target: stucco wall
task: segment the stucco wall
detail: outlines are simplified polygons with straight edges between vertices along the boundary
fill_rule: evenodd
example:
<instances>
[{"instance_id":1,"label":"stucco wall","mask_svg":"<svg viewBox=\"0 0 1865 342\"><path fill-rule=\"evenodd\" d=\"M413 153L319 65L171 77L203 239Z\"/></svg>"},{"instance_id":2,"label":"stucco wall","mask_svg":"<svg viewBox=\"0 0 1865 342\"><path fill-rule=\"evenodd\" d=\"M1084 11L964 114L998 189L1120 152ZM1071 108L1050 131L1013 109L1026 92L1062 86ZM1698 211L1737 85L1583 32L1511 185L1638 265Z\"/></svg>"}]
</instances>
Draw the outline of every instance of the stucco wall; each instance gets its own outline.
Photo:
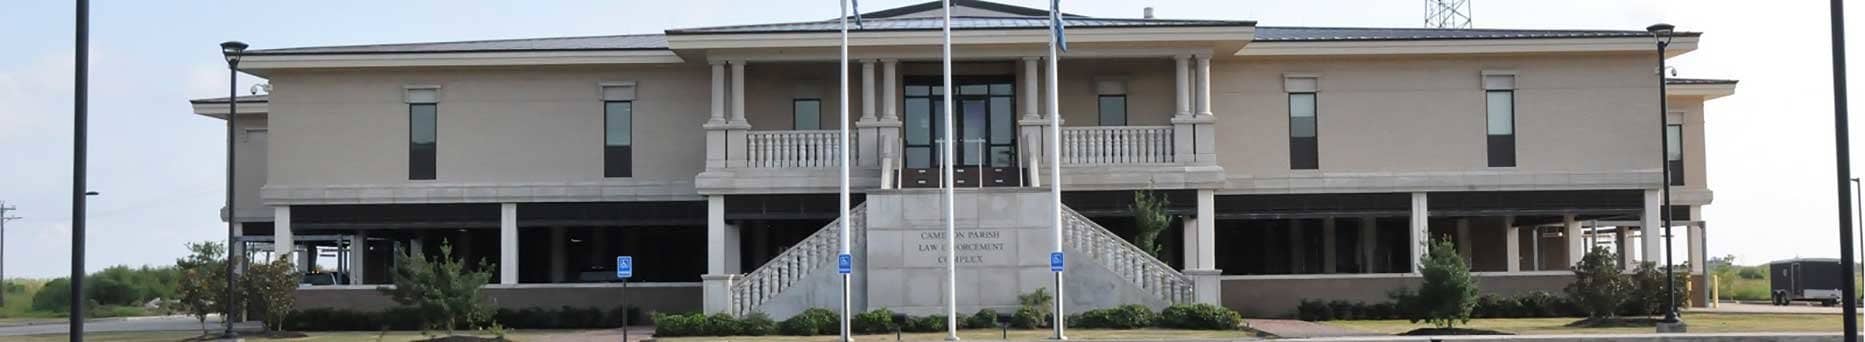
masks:
<instances>
[{"instance_id":1,"label":"stucco wall","mask_svg":"<svg viewBox=\"0 0 1865 342\"><path fill-rule=\"evenodd\" d=\"M647 66L534 69L468 69L327 71L274 73L271 109L272 146L268 181L273 185L371 184L602 181L603 112L597 83L608 81L637 81L638 97L634 104L634 178L688 181L703 168L705 138L698 128L709 118L710 73L703 64ZM403 100L404 85L439 85L437 180L408 181L408 109Z\"/></svg>"},{"instance_id":2,"label":"stucco wall","mask_svg":"<svg viewBox=\"0 0 1865 342\"><path fill-rule=\"evenodd\" d=\"M1232 176L1283 177L1321 173L1492 171L1531 173L1541 172L1657 169L1656 102L1652 98L1656 81L1647 56L1621 55L1563 55L1559 56L1448 56L1356 58L1261 58L1214 61L1212 86L1220 163ZM1518 72L1516 99L1517 167L1488 168L1485 150L1485 94L1481 83L1483 70L1512 70ZM1282 80L1287 73L1318 75L1319 170L1289 170L1287 102Z\"/></svg>"},{"instance_id":3,"label":"stucco wall","mask_svg":"<svg viewBox=\"0 0 1865 342\"><path fill-rule=\"evenodd\" d=\"M235 142L236 174L235 183L235 199L238 212L236 216L240 221L271 221L272 209L263 205L257 190L267 182L268 148L271 133L266 130L268 126L266 114L252 115L241 114L237 121L239 127Z\"/></svg>"}]
</instances>

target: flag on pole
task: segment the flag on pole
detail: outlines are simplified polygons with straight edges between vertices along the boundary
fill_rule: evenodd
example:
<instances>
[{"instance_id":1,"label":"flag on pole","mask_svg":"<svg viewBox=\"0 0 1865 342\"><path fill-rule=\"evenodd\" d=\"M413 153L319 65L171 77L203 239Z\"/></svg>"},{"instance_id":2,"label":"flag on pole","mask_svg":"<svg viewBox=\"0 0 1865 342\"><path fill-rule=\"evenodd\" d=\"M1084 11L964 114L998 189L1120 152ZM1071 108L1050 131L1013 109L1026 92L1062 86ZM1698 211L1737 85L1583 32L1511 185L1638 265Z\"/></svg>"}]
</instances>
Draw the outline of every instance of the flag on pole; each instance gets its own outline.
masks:
<instances>
[{"instance_id":1,"label":"flag on pole","mask_svg":"<svg viewBox=\"0 0 1865 342\"><path fill-rule=\"evenodd\" d=\"M1051 26L1057 47L1060 51L1067 52L1067 45L1064 30L1063 16L1059 10L1059 4L1060 0L1051 0L1051 10L1050 12Z\"/></svg>"},{"instance_id":2,"label":"flag on pole","mask_svg":"<svg viewBox=\"0 0 1865 342\"><path fill-rule=\"evenodd\" d=\"M859 2L856 0L850 0L853 15L854 25L859 28L862 27L861 13L859 9Z\"/></svg>"}]
</instances>

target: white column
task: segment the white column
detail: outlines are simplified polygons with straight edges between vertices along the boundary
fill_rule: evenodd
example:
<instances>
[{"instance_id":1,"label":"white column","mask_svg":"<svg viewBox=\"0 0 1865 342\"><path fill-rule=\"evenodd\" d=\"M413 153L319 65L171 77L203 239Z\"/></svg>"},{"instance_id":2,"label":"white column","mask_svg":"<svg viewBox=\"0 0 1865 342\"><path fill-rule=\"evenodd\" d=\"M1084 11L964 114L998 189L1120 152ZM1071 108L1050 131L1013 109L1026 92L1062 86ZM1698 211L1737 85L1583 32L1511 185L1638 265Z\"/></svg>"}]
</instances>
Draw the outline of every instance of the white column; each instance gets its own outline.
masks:
<instances>
[{"instance_id":1,"label":"white column","mask_svg":"<svg viewBox=\"0 0 1865 342\"><path fill-rule=\"evenodd\" d=\"M725 240L724 253L722 257L726 263L725 268L725 274L741 274L746 272L739 257L742 240L741 230L738 225L728 224L724 228Z\"/></svg>"},{"instance_id":2,"label":"white column","mask_svg":"<svg viewBox=\"0 0 1865 342\"><path fill-rule=\"evenodd\" d=\"M366 265L365 261L368 249L368 231L364 230L357 230L351 236L349 247L349 281L350 285L364 285L363 277Z\"/></svg>"},{"instance_id":3,"label":"white column","mask_svg":"<svg viewBox=\"0 0 1865 342\"><path fill-rule=\"evenodd\" d=\"M741 60L730 61L731 67L731 115L730 122L733 124L746 124L745 111L745 95L744 90L746 81L745 74L745 61Z\"/></svg>"},{"instance_id":4,"label":"white column","mask_svg":"<svg viewBox=\"0 0 1865 342\"><path fill-rule=\"evenodd\" d=\"M295 246L291 229L291 206L274 206L274 237L273 241L274 247L274 258L290 255L294 250ZM270 262L273 260L263 260L259 262Z\"/></svg>"},{"instance_id":5,"label":"white column","mask_svg":"<svg viewBox=\"0 0 1865 342\"><path fill-rule=\"evenodd\" d=\"M1378 245L1377 232L1377 225L1376 218L1372 217L1366 217L1361 220L1359 250L1360 266L1361 273L1377 273L1378 269L1375 264L1376 260L1376 250Z\"/></svg>"},{"instance_id":6,"label":"white column","mask_svg":"<svg viewBox=\"0 0 1865 342\"><path fill-rule=\"evenodd\" d=\"M869 59L860 60L861 67L863 106L862 114L859 121L876 121L876 110L877 106L875 90L875 60Z\"/></svg>"},{"instance_id":7,"label":"white column","mask_svg":"<svg viewBox=\"0 0 1865 342\"><path fill-rule=\"evenodd\" d=\"M1194 301L1198 303L1211 304L1221 304L1221 270L1216 268L1215 257L1215 191L1210 189L1199 189L1197 193L1196 222L1188 222L1187 225L1195 225L1197 241L1187 241L1186 246L1196 246L1197 252L1196 263L1198 269L1183 272L1193 280Z\"/></svg>"},{"instance_id":8,"label":"white column","mask_svg":"<svg viewBox=\"0 0 1865 342\"><path fill-rule=\"evenodd\" d=\"M1615 227L1615 245L1616 251L1621 260L1620 260L1622 268L1629 270L1634 269L1638 264L1636 254L1633 254L1631 250L1633 245L1631 236L1630 227L1623 226Z\"/></svg>"},{"instance_id":9,"label":"white column","mask_svg":"<svg viewBox=\"0 0 1865 342\"><path fill-rule=\"evenodd\" d=\"M1663 229L1660 215L1662 192L1654 189L1645 191L1644 222L1641 237L1643 261L1663 264L1662 233Z\"/></svg>"},{"instance_id":10,"label":"white column","mask_svg":"<svg viewBox=\"0 0 1865 342\"><path fill-rule=\"evenodd\" d=\"M550 243L550 249L549 281L552 283L562 283L566 281L567 255L567 229L561 226L549 227Z\"/></svg>"},{"instance_id":11,"label":"white column","mask_svg":"<svg viewBox=\"0 0 1865 342\"><path fill-rule=\"evenodd\" d=\"M1213 115L1211 108L1210 95L1211 88L1210 81L1211 77L1210 70L1210 60L1211 56L1203 54L1196 56L1197 64L1197 90L1196 95L1197 115L1203 117L1209 117Z\"/></svg>"},{"instance_id":12,"label":"white column","mask_svg":"<svg viewBox=\"0 0 1865 342\"><path fill-rule=\"evenodd\" d=\"M726 88L726 75L723 61L711 61L712 89L712 96L710 101L711 107L711 114L708 123L710 125L722 124L726 122L725 116L727 99Z\"/></svg>"},{"instance_id":13,"label":"white column","mask_svg":"<svg viewBox=\"0 0 1865 342\"><path fill-rule=\"evenodd\" d=\"M894 59L882 59L883 69L883 83L882 85L885 107L882 112L884 121L899 121L896 91L898 85L897 80L897 69L898 61Z\"/></svg>"},{"instance_id":14,"label":"white column","mask_svg":"<svg viewBox=\"0 0 1865 342\"><path fill-rule=\"evenodd\" d=\"M703 284L703 296L702 307L705 313L721 313L731 311L731 287L736 275L727 272L726 251L727 246L726 235L727 229L724 218L724 197L718 195L706 196L708 202L707 221L707 273L702 276Z\"/></svg>"},{"instance_id":15,"label":"white column","mask_svg":"<svg viewBox=\"0 0 1865 342\"><path fill-rule=\"evenodd\" d=\"M1575 215L1570 214L1563 217L1567 247L1567 267L1563 269L1570 269L1572 265L1578 264L1585 254L1592 249L1587 244L1579 221L1577 221Z\"/></svg>"},{"instance_id":16,"label":"white column","mask_svg":"<svg viewBox=\"0 0 1865 342\"><path fill-rule=\"evenodd\" d=\"M878 105L875 90L875 59L861 60L862 81L861 85L862 103L862 113L856 125L855 165L862 167L878 167L880 163L880 138L876 109Z\"/></svg>"},{"instance_id":17,"label":"white column","mask_svg":"<svg viewBox=\"0 0 1865 342\"><path fill-rule=\"evenodd\" d=\"M1329 274L1336 273L1337 269L1336 264L1336 246L1337 236L1335 219L1330 217L1323 220L1322 225L1323 246L1322 247L1323 252L1321 272Z\"/></svg>"},{"instance_id":18,"label":"white column","mask_svg":"<svg viewBox=\"0 0 1865 342\"><path fill-rule=\"evenodd\" d=\"M1506 254L1507 266L1506 271L1511 272L1517 272L1522 270L1521 265L1520 248L1521 240L1520 229L1512 225L1506 225Z\"/></svg>"},{"instance_id":19,"label":"white column","mask_svg":"<svg viewBox=\"0 0 1865 342\"><path fill-rule=\"evenodd\" d=\"M1426 249L1426 241L1428 233L1429 220L1428 207L1428 197L1426 192L1413 192L1411 196L1410 225L1408 244L1408 251L1411 264L1409 272L1416 273L1421 272L1422 256Z\"/></svg>"},{"instance_id":20,"label":"white column","mask_svg":"<svg viewBox=\"0 0 1865 342\"><path fill-rule=\"evenodd\" d=\"M1176 64L1175 70L1176 77L1175 81L1176 91L1176 108L1175 117L1183 118L1188 117L1192 114L1191 103L1192 94L1191 90L1190 59L1190 55L1179 55L1174 57Z\"/></svg>"},{"instance_id":21,"label":"white column","mask_svg":"<svg viewBox=\"0 0 1865 342\"><path fill-rule=\"evenodd\" d=\"M1306 244L1305 234L1304 229L1306 229L1300 220L1290 220L1291 225L1289 241L1290 271L1294 274L1300 274L1311 273L1311 270L1306 269L1306 253L1312 246Z\"/></svg>"},{"instance_id":22,"label":"white column","mask_svg":"<svg viewBox=\"0 0 1865 342\"><path fill-rule=\"evenodd\" d=\"M1039 111L1039 104L1043 102L1039 87L1040 81L1040 57L1022 57L1024 68L1022 77L1024 93L1022 100L1024 104L1024 113L1021 120L1040 120Z\"/></svg>"},{"instance_id":23,"label":"white column","mask_svg":"<svg viewBox=\"0 0 1865 342\"><path fill-rule=\"evenodd\" d=\"M517 203L500 203L500 210L500 284L517 284L519 268L519 238L517 222Z\"/></svg>"},{"instance_id":24,"label":"white column","mask_svg":"<svg viewBox=\"0 0 1865 342\"><path fill-rule=\"evenodd\" d=\"M1707 261L1706 238L1706 223L1700 222L1691 226L1689 248L1691 271L1691 284L1695 284L1699 290L1695 300L1696 307L1707 307L1714 302L1707 287L1709 279L1705 267ZM1702 217L1694 212L1690 217L1695 218Z\"/></svg>"},{"instance_id":25,"label":"white column","mask_svg":"<svg viewBox=\"0 0 1865 342\"><path fill-rule=\"evenodd\" d=\"M1183 264L1185 270L1201 269L1207 267L1198 263L1201 255L1200 250L1198 249L1201 238L1198 234L1198 223L1199 219L1195 217L1186 217L1181 220L1183 241L1182 256Z\"/></svg>"},{"instance_id":26,"label":"white column","mask_svg":"<svg viewBox=\"0 0 1865 342\"><path fill-rule=\"evenodd\" d=\"M1455 244L1459 255L1467 265L1474 265L1473 252L1473 243L1470 232L1469 218L1462 218L1455 221L1455 240Z\"/></svg>"}]
</instances>

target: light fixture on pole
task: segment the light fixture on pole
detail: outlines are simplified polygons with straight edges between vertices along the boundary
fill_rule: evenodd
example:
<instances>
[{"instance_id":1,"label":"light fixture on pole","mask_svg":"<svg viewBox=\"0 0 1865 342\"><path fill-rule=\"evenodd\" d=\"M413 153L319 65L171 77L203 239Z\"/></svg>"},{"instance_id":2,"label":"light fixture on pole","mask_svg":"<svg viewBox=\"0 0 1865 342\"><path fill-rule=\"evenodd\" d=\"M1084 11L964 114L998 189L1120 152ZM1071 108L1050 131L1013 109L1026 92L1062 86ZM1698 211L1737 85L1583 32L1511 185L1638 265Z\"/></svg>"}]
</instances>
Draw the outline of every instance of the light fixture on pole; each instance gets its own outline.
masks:
<instances>
[{"instance_id":1,"label":"light fixture on pole","mask_svg":"<svg viewBox=\"0 0 1865 342\"><path fill-rule=\"evenodd\" d=\"M1676 287L1671 258L1672 243L1671 224L1671 170L1669 161L1672 146L1669 136L1668 106L1666 84L1668 80L1664 72L1666 61L1666 48L1672 43L1675 27L1669 24L1660 23L1652 25L1647 28L1656 41L1658 62L1658 75L1660 130L1662 177L1661 182L1662 205L1658 213L1662 221L1662 232L1665 243L1663 266L1665 270L1666 282L1666 297L1665 315L1661 322L1674 324L1681 323L1677 310L1675 291ZM1651 227L1645 227L1647 236L1655 231Z\"/></svg>"},{"instance_id":2,"label":"light fixture on pole","mask_svg":"<svg viewBox=\"0 0 1865 342\"><path fill-rule=\"evenodd\" d=\"M228 105L225 133L226 144L225 149L225 199L227 231L226 285L226 313L222 318L224 324L223 337L232 338L238 335L233 329L234 313L238 312L234 293L236 288L236 271L240 253L236 252L237 237L236 204L234 200L235 172L235 141L237 125L237 86L238 64L249 45L238 41L228 41L220 44L222 54L229 68Z\"/></svg>"}]
</instances>

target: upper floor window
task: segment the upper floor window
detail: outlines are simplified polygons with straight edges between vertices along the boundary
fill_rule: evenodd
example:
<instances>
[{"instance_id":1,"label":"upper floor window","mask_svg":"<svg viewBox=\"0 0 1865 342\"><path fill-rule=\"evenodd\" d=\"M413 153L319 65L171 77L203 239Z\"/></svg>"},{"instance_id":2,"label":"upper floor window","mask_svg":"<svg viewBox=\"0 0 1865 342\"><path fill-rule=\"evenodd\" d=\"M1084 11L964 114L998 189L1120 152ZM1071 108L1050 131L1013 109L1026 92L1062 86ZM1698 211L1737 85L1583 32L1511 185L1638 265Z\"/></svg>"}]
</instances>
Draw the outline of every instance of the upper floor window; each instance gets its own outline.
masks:
<instances>
[{"instance_id":1,"label":"upper floor window","mask_svg":"<svg viewBox=\"0 0 1865 342\"><path fill-rule=\"evenodd\" d=\"M604 158L604 177L632 177L632 128L635 94L635 87L632 82L602 83L604 139L603 157Z\"/></svg>"},{"instance_id":2,"label":"upper floor window","mask_svg":"<svg viewBox=\"0 0 1865 342\"><path fill-rule=\"evenodd\" d=\"M817 98L799 98L793 100L793 129L798 130L821 130L821 99Z\"/></svg>"},{"instance_id":3,"label":"upper floor window","mask_svg":"<svg viewBox=\"0 0 1865 342\"><path fill-rule=\"evenodd\" d=\"M1486 72L1483 78L1486 96L1486 138L1488 167L1516 167L1515 130L1515 74L1507 74Z\"/></svg>"},{"instance_id":4,"label":"upper floor window","mask_svg":"<svg viewBox=\"0 0 1865 342\"><path fill-rule=\"evenodd\" d=\"M1669 170L1667 176L1670 185L1677 186L1685 185L1684 153L1683 150L1684 139L1683 124L1674 124L1666 125L1666 160Z\"/></svg>"},{"instance_id":5,"label":"upper floor window","mask_svg":"<svg viewBox=\"0 0 1865 342\"><path fill-rule=\"evenodd\" d=\"M1291 169L1318 169L1318 78L1313 76L1285 76L1285 89L1288 98L1289 118L1289 149Z\"/></svg>"},{"instance_id":6,"label":"upper floor window","mask_svg":"<svg viewBox=\"0 0 1865 342\"><path fill-rule=\"evenodd\" d=\"M409 139L409 147L408 178L412 180L436 180L437 144L438 87L425 87L410 87L405 90L405 101L408 105Z\"/></svg>"},{"instance_id":7,"label":"upper floor window","mask_svg":"<svg viewBox=\"0 0 1865 342\"><path fill-rule=\"evenodd\" d=\"M1098 125L1103 126L1124 126L1128 124L1127 92L1124 81L1099 81L1097 85L1099 118Z\"/></svg>"}]
</instances>

